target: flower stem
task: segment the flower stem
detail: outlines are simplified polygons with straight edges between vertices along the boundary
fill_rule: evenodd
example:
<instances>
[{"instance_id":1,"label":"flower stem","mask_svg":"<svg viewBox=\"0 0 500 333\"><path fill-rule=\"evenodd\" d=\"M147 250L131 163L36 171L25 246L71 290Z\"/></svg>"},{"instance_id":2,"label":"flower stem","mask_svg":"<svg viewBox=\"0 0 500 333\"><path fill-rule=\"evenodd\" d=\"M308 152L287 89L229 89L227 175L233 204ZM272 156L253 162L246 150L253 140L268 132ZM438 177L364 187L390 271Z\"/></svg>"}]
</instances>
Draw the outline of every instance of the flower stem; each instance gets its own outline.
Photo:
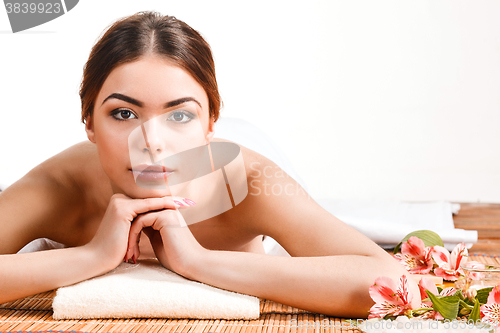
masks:
<instances>
[{"instance_id":1,"label":"flower stem","mask_svg":"<svg viewBox=\"0 0 500 333\"><path fill-rule=\"evenodd\" d=\"M433 308L423 307L425 308L413 309L411 312L412 317L414 315L412 314L420 315L433 310Z\"/></svg>"},{"instance_id":2,"label":"flower stem","mask_svg":"<svg viewBox=\"0 0 500 333\"><path fill-rule=\"evenodd\" d=\"M474 309L472 308L474 307L470 305L461 300L460 301L460 305L470 310Z\"/></svg>"}]
</instances>

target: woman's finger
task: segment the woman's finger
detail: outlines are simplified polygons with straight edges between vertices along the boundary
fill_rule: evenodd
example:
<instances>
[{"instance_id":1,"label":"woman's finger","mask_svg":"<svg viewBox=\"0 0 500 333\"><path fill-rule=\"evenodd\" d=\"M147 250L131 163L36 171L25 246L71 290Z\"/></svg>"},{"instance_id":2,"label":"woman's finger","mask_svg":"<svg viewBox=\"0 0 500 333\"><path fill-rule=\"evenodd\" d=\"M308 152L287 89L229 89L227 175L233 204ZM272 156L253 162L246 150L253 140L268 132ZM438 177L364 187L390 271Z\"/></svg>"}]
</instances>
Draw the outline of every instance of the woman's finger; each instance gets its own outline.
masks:
<instances>
[{"instance_id":1,"label":"woman's finger","mask_svg":"<svg viewBox=\"0 0 500 333\"><path fill-rule=\"evenodd\" d=\"M196 204L195 202L189 199L180 197L172 197L172 196L160 198L136 199L132 199L124 195L116 195L115 200L122 200L125 202L118 202L116 206L125 207L132 210L131 222L138 219L138 217L144 216L143 213L152 212L166 209L170 210L183 209L187 208ZM136 242L140 239L140 230L143 230L137 226L134 230L129 233L129 244L124 259L125 263L130 259L137 259L141 253Z\"/></svg>"},{"instance_id":2,"label":"woman's finger","mask_svg":"<svg viewBox=\"0 0 500 333\"><path fill-rule=\"evenodd\" d=\"M128 249L126 257L126 260L130 259L136 252L137 243L140 238L141 231L145 228L152 227L155 223L159 213L157 212L150 212L150 213L139 215L133 222L130 229L129 234L128 245Z\"/></svg>"},{"instance_id":3,"label":"woman's finger","mask_svg":"<svg viewBox=\"0 0 500 333\"><path fill-rule=\"evenodd\" d=\"M127 259L131 258L133 254L133 250L141 231L145 228L151 227L152 229L160 231L162 227L171 226L186 226L181 214L176 210L164 210L159 212L152 212L138 216L133 222L130 229L129 234L129 240L128 244L130 251L127 252Z\"/></svg>"},{"instance_id":4,"label":"woman's finger","mask_svg":"<svg viewBox=\"0 0 500 333\"><path fill-rule=\"evenodd\" d=\"M119 200L118 204L114 207L125 207L131 214L128 221L131 221L137 216L144 213L154 211L169 209L187 208L195 204L193 201L186 198L168 196L160 198L132 199L124 195L116 195L113 200Z\"/></svg>"},{"instance_id":5,"label":"woman's finger","mask_svg":"<svg viewBox=\"0 0 500 333\"><path fill-rule=\"evenodd\" d=\"M132 257L131 258L134 263L135 264L140 255L140 242L142 231L140 231L138 237L137 235L137 240L133 245Z\"/></svg>"}]
</instances>

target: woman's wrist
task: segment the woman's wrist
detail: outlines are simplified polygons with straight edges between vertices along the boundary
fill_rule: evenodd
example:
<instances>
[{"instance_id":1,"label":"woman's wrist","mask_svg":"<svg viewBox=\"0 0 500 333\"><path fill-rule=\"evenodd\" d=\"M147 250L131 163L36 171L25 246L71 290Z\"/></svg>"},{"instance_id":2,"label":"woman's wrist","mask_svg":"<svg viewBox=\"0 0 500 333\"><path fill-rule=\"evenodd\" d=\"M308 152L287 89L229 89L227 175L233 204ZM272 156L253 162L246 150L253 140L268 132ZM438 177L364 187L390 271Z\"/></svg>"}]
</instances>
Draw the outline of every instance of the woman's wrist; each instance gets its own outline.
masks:
<instances>
[{"instance_id":1,"label":"woman's wrist","mask_svg":"<svg viewBox=\"0 0 500 333\"><path fill-rule=\"evenodd\" d=\"M92 273L92 276L98 276L106 273L112 270L118 266L123 259L122 258L119 262L116 258L112 258L103 254L101 250L95 246L91 242L78 248L82 253L81 257L85 264Z\"/></svg>"},{"instance_id":2,"label":"woman's wrist","mask_svg":"<svg viewBox=\"0 0 500 333\"><path fill-rule=\"evenodd\" d=\"M177 273L191 280L195 280L200 281L203 270L199 268L204 267L208 260L209 256L213 255L213 251L204 248L200 245L197 249L190 251L190 254L184 257L179 265L176 270Z\"/></svg>"}]
</instances>

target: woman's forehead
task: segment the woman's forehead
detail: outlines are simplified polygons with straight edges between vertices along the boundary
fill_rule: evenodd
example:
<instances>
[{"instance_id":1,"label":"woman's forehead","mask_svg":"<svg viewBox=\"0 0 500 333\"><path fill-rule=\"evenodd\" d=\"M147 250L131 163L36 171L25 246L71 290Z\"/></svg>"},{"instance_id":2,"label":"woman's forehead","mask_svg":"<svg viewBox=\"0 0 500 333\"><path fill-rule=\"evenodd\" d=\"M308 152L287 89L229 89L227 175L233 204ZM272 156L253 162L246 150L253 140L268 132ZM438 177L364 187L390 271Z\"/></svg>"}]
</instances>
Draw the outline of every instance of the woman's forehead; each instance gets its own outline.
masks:
<instances>
[{"instance_id":1,"label":"woman's forehead","mask_svg":"<svg viewBox=\"0 0 500 333\"><path fill-rule=\"evenodd\" d=\"M183 98L192 98L199 102L202 110L208 112L209 107L208 102L208 97L202 86L184 69L163 58L156 56L145 56L136 61L123 64L114 69L109 75L101 88L96 101L96 105L100 105L109 95L118 93L131 97L144 103L144 107L157 107L169 102Z\"/></svg>"}]
</instances>

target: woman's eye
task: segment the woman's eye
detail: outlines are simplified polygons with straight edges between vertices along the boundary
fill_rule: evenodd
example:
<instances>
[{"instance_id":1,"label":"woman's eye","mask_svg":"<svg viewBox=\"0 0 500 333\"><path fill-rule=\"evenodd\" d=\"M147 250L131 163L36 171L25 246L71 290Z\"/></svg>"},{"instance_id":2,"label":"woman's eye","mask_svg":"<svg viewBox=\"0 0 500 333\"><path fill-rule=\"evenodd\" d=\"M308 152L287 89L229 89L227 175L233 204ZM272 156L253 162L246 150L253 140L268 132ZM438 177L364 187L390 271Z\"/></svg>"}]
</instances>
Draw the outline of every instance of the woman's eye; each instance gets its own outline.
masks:
<instances>
[{"instance_id":1,"label":"woman's eye","mask_svg":"<svg viewBox=\"0 0 500 333\"><path fill-rule=\"evenodd\" d=\"M172 121L179 123L185 123L190 121L193 117L193 116L185 112L175 112L169 116L167 120Z\"/></svg>"},{"instance_id":2,"label":"woman's eye","mask_svg":"<svg viewBox=\"0 0 500 333\"><path fill-rule=\"evenodd\" d=\"M129 110L115 110L113 114L114 118L118 120L122 120L133 119L137 117Z\"/></svg>"}]
</instances>

